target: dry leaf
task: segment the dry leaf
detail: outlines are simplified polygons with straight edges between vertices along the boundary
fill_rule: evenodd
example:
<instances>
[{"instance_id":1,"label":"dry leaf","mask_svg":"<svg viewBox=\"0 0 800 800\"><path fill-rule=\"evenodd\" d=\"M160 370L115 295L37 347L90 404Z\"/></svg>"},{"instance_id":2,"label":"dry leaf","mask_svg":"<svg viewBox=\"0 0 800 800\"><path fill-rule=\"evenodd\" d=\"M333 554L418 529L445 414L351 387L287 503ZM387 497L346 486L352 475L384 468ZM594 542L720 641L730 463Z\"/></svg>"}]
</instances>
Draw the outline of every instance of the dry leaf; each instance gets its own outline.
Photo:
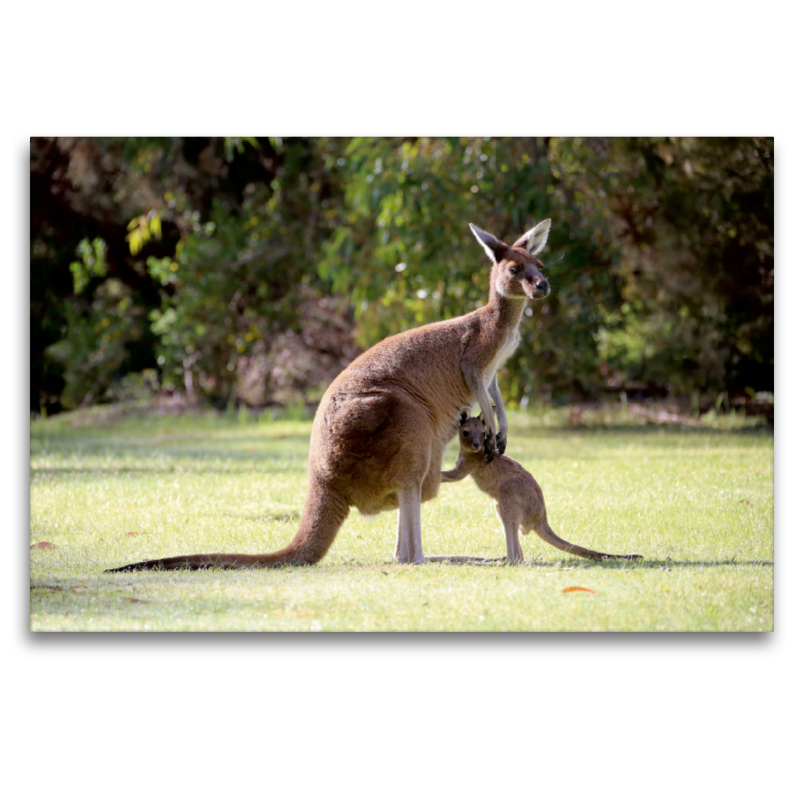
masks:
<instances>
[{"instance_id":1,"label":"dry leaf","mask_svg":"<svg viewBox=\"0 0 800 800\"><path fill-rule=\"evenodd\" d=\"M563 589L561 593L578 592L584 592L595 593L595 591L584 587L576 586L571 586Z\"/></svg>"},{"instance_id":2,"label":"dry leaf","mask_svg":"<svg viewBox=\"0 0 800 800\"><path fill-rule=\"evenodd\" d=\"M150 601L143 600L135 598L125 597L121 599L123 599L128 602L133 603L142 603L146 604L150 602Z\"/></svg>"},{"instance_id":3,"label":"dry leaf","mask_svg":"<svg viewBox=\"0 0 800 800\"><path fill-rule=\"evenodd\" d=\"M33 544L29 546L31 550L36 549L47 549L55 547L52 543L44 541Z\"/></svg>"},{"instance_id":4,"label":"dry leaf","mask_svg":"<svg viewBox=\"0 0 800 800\"><path fill-rule=\"evenodd\" d=\"M133 536L144 535L144 532L131 531L127 531L125 535L129 536Z\"/></svg>"}]
</instances>

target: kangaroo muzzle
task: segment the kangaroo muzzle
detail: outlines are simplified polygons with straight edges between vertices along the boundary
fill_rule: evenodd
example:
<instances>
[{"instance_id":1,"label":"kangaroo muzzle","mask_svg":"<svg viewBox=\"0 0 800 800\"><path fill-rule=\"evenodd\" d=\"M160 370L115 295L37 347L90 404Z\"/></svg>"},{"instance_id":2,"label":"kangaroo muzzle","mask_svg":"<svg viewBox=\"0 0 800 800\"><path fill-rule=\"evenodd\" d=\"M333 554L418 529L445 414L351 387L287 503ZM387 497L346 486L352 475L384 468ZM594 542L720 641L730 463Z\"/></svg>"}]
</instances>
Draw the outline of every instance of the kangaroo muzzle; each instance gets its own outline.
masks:
<instances>
[{"instance_id":1,"label":"kangaroo muzzle","mask_svg":"<svg viewBox=\"0 0 800 800\"><path fill-rule=\"evenodd\" d=\"M548 281L543 277L537 280L527 281L523 282L523 288L528 297L535 300L542 299L548 296L550 292L550 286Z\"/></svg>"}]
</instances>

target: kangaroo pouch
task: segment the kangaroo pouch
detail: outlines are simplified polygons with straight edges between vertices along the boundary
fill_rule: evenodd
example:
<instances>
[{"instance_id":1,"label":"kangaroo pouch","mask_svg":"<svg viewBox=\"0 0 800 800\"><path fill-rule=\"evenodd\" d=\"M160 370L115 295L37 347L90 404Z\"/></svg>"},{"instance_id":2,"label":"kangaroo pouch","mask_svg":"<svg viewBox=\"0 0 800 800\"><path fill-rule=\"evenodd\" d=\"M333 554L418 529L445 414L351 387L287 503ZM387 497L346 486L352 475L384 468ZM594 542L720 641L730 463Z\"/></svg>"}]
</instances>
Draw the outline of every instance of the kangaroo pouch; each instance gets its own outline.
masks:
<instances>
[{"instance_id":1,"label":"kangaroo pouch","mask_svg":"<svg viewBox=\"0 0 800 800\"><path fill-rule=\"evenodd\" d=\"M425 499L435 496L440 468L440 456L444 442L455 433L455 425L447 425L448 431L439 433L434 426L432 416L425 405L400 388L377 387L366 391L357 392L337 391L328 398L324 414L315 419L311 445L314 472L364 514L375 514L381 511L398 508L397 489L425 485ZM437 478L435 487L426 479L431 471Z\"/></svg>"}]
</instances>

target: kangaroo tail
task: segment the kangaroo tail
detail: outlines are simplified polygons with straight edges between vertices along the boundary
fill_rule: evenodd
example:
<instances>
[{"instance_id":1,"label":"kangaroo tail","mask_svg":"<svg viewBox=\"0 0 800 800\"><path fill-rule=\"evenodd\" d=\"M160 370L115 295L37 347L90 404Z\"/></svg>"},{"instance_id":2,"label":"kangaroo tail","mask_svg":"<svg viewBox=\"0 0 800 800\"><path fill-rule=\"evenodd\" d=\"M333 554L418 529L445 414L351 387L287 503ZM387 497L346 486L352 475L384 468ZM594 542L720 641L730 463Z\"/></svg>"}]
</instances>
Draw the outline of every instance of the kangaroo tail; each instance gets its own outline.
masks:
<instances>
[{"instance_id":1,"label":"kangaroo tail","mask_svg":"<svg viewBox=\"0 0 800 800\"><path fill-rule=\"evenodd\" d=\"M558 549L570 554L593 560L622 559L631 560L642 559L641 555L632 554L622 555L609 554L596 551L572 544L556 535L550 527L546 520L545 520L533 529L544 541Z\"/></svg>"},{"instance_id":2,"label":"kangaroo tail","mask_svg":"<svg viewBox=\"0 0 800 800\"><path fill-rule=\"evenodd\" d=\"M186 569L195 570L215 568L228 569L269 568L313 564L322 559L329 549L349 511L349 505L342 496L323 485L315 482L309 484L305 505L299 529L291 543L282 549L271 553L254 555L217 553L180 556L138 562L104 571L108 573L148 570L171 570Z\"/></svg>"}]
</instances>

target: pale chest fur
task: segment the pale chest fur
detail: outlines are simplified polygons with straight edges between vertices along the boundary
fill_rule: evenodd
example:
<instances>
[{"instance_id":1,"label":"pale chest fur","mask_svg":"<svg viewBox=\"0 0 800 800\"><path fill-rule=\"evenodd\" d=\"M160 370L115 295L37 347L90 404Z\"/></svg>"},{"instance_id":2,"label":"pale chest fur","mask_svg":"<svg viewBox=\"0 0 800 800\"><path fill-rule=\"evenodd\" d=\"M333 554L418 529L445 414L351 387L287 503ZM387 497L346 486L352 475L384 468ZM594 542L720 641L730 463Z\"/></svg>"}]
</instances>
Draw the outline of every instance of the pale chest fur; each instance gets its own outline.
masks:
<instances>
[{"instance_id":1,"label":"pale chest fur","mask_svg":"<svg viewBox=\"0 0 800 800\"><path fill-rule=\"evenodd\" d=\"M517 348L520 338L519 331L515 328L507 337L505 341L485 369L483 374L484 380L484 384L488 387L498 371L504 364Z\"/></svg>"}]
</instances>

